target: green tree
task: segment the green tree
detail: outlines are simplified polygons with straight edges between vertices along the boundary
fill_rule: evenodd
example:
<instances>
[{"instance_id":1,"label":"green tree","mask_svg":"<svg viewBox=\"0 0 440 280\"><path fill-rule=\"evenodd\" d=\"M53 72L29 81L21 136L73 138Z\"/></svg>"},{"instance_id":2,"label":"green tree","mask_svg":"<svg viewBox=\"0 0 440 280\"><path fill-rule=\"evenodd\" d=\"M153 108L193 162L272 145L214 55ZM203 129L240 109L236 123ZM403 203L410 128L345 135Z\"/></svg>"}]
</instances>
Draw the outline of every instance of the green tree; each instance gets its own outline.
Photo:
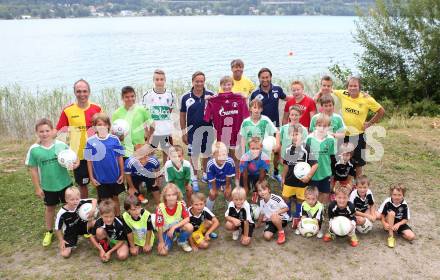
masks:
<instances>
[{"instance_id":1,"label":"green tree","mask_svg":"<svg viewBox=\"0 0 440 280\"><path fill-rule=\"evenodd\" d=\"M436 0L377 0L375 6L366 14L362 14L357 24L355 39L364 49L363 53L358 56L359 67L364 79L364 86L378 99L389 99L399 104L408 103L427 102L438 108L440 101L440 1Z\"/></svg>"}]
</instances>

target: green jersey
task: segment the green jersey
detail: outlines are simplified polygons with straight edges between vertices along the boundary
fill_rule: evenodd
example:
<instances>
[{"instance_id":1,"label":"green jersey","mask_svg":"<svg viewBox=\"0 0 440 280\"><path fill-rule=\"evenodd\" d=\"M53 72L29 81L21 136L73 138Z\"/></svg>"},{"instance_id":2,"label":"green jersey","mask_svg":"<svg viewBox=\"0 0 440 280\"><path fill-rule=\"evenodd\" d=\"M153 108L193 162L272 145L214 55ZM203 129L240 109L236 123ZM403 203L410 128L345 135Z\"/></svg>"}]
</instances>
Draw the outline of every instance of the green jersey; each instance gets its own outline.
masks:
<instances>
[{"instance_id":1,"label":"green jersey","mask_svg":"<svg viewBox=\"0 0 440 280\"><path fill-rule=\"evenodd\" d=\"M176 184L183 194L185 194L186 193L185 186L186 185L190 182L193 177L194 176L192 167L189 161L185 160L183 160L182 164L180 168L181 169L177 169L170 159L165 164L165 176L166 182L170 182Z\"/></svg>"},{"instance_id":2,"label":"green jersey","mask_svg":"<svg viewBox=\"0 0 440 280\"><path fill-rule=\"evenodd\" d=\"M310 145L311 157L318 161L318 168L312 178L312 180L317 181L321 180L332 175L331 160L331 156L336 154L336 141L334 137L327 135L321 140L316 137L314 133L311 133L306 140L306 145Z\"/></svg>"},{"instance_id":3,"label":"green jersey","mask_svg":"<svg viewBox=\"0 0 440 280\"><path fill-rule=\"evenodd\" d=\"M124 137L123 145L125 152L125 156L128 157L133 154L135 145L145 143L145 135L144 130L145 124L151 125L152 119L149 111L143 107L135 104L128 110L123 106L119 108L113 113L112 117L112 121L119 119L123 119L127 121L129 125L129 131L128 135Z\"/></svg>"},{"instance_id":4,"label":"green jersey","mask_svg":"<svg viewBox=\"0 0 440 280\"><path fill-rule=\"evenodd\" d=\"M251 117L244 119L241 126L239 134L244 138L246 143L245 150L248 151L249 147L249 142L252 137L258 137L263 140L267 136L273 136L277 131L277 129L271 120L265 115L261 115L260 120L256 123L254 123Z\"/></svg>"},{"instance_id":5,"label":"green jersey","mask_svg":"<svg viewBox=\"0 0 440 280\"><path fill-rule=\"evenodd\" d=\"M285 156L287 148L291 145L292 145L292 140L290 136L289 135L289 128L292 126L289 124L284 124L280 129L280 133L281 151L281 155L282 159L285 159ZM298 123L302 128L303 129L302 136L303 141L305 142L306 138L307 138L308 134L307 128Z\"/></svg>"},{"instance_id":6,"label":"green jersey","mask_svg":"<svg viewBox=\"0 0 440 280\"><path fill-rule=\"evenodd\" d=\"M152 224L150 212L142 208L141 212L140 217L138 220L134 220L128 212L124 212L123 215L124 222L126 223L128 227L132 230L133 234L134 240L135 245L144 247L146 240L147 231L152 230L153 230L153 224ZM153 237L151 241L149 242L154 241Z\"/></svg>"},{"instance_id":7,"label":"green jersey","mask_svg":"<svg viewBox=\"0 0 440 280\"><path fill-rule=\"evenodd\" d=\"M305 200L302 204L300 215L302 217L310 218L320 220L318 221L322 221L323 220L323 216L324 208L323 204L318 201L316 203L313 207L309 205Z\"/></svg>"},{"instance_id":8,"label":"green jersey","mask_svg":"<svg viewBox=\"0 0 440 280\"><path fill-rule=\"evenodd\" d=\"M39 172L41 188L46 191L55 192L60 191L73 183L66 168L60 165L57 158L59 152L68 149L67 145L61 141L55 140L51 146L45 147L39 144L33 144L29 149L26 157L25 164L30 167L37 167Z\"/></svg>"},{"instance_id":9,"label":"green jersey","mask_svg":"<svg viewBox=\"0 0 440 280\"><path fill-rule=\"evenodd\" d=\"M346 130L345 125L341 116L337 114L333 113L330 119L331 120L330 127L330 131L333 133L342 132ZM316 126L316 122L320 115L324 113L321 113L314 115L311 120L310 128L310 132L312 132L314 131Z\"/></svg>"}]
</instances>

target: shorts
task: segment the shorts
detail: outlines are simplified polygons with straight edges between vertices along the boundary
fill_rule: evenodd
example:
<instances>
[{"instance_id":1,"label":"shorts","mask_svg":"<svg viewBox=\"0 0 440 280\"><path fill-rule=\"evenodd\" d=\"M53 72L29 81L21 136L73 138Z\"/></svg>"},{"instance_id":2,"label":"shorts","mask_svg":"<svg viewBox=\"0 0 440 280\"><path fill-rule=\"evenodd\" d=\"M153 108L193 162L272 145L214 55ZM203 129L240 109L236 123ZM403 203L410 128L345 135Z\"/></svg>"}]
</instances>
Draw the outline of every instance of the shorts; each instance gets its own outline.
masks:
<instances>
[{"instance_id":1,"label":"shorts","mask_svg":"<svg viewBox=\"0 0 440 280\"><path fill-rule=\"evenodd\" d=\"M352 161L355 167L362 166L366 165L365 159L364 161L365 155L366 143L364 133L361 134L352 136L345 136L344 141L345 143L349 142L353 144L355 148L353 152Z\"/></svg>"},{"instance_id":2,"label":"shorts","mask_svg":"<svg viewBox=\"0 0 440 280\"><path fill-rule=\"evenodd\" d=\"M87 226L87 222L81 222L81 221L72 227L67 229L64 234L64 240L67 242L65 246L68 247L76 247L78 239L78 236L86 234L90 233L89 232Z\"/></svg>"},{"instance_id":3,"label":"shorts","mask_svg":"<svg viewBox=\"0 0 440 280\"><path fill-rule=\"evenodd\" d=\"M177 237L177 241L178 243L183 242L187 242L190 235L188 232L184 231L179 228L178 228L174 231L173 238L169 238L166 230L163 234L163 238L165 245L168 249L169 250L172 248L174 239Z\"/></svg>"},{"instance_id":4,"label":"shorts","mask_svg":"<svg viewBox=\"0 0 440 280\"><path fill-rule=\"evenodd\" d=\"M125 186L122 184L112 183L114 184L102 184L97 187L97 192L99 201L100 200L110 198L117 196L125 190Z\"/></svg>"},{"instance_id":5,"label":"shorts","mask_svg":"<svg viewBox=\"0 0 440 280\"><path fill-rule=\"evenodd\" d=\"M305 201L305 188L303 187L297 187L285 185L283 185L282 192L282 196L286 198L289 198L294 196L299 200Z\"/></svg>"},{"instance_id":6,"label":"shorts","mask_svg":"<svg viewBox=\"0 0 440 280\"><path fill-rule=\"evenodd\" d=\"M194 141L194 132L188 133L188 156L198 156L199 154L208 155L208 156L212 154L211 149L212 151L212 145L214 142L214 137L209 137L209 132L205 131L202 135L198 134L196 136L196 141ZM212 131L211 135L213 136L214 132Z\"/></svg>"},{"instance_id":7,"label":"shorts","mask_svg":"<svg viewBox=\"0 0 440 280\"><path fill-rule=\"evenodd\" d=\"M43 190L44 194L44 204L47 206L55 206L61 203L65 203L65 190L73 185L69 185L59 191L55 191L55 192Z\"/></svg>"},{"instance_id":8,"label":"shorts","mask_svg":"<svg viewBox=\"0 0 440 280\"><path fill-rule=\"evenodd\" d=\"M73 170L75 181L77 185L82 186L87 185L90 181L87 165L87 160L80 160L80 164L77 168Z\"/></svg>"},{"instance_id":9,"label":"shorts","mask_svg":"<svg viewBox=\"0 0 440 280\"><path fill-rule=\"evenodd\" d=\"M206 230L203 223L202 223L199 228L199 229L193 232L191 236L191 237L196 245L198 245L204 241L205 240L204 235L204 234L206 231Z\"/></svg>"},{"instance_id":10,"label":"shorts","mask_svg":"<svg viewBox=\"0 0 440 280\"><path fill-rule=\"evenodd\" d=\"M167 154L169 149L173 144L173 143L172 139L170 135L153 135L151 139L151 145L154 147L159 148L159 145L161 150L166 152Z\"/></svg>"},{"instance_id":11,"label":"shorts","mask_svg":"<svg viewBox=\"0 0 440 280\"><path fill-rule=\"evenodd\" d=\"M317 181L312 180L310 183L311 186L315 186L317 187L319 192L322 193L330 193L331 190L330 185L330 177L327 177L321 180Z\"/></svg>"},{"instance_id":12,"label":"shorts","mask_svg":"<svg viewBox=\"0 0 440 280\"><path fill-rule=\"evenodd\" d=\"M143 176L131 175L132 180L135 187L138 192L140 191L140 186L142 182L145 182L146 187L149 192L151 192L160 191L159 187L154 185L156 179L154 178L145 177Z\"/></svg>"},{"instance_id":13,"label":"shorts","mask_svg":"<svg viewBox=\"0 0 440 280\"><path fill-rule=\"evenodd\" d=\"M249 190L251 191L252 189L255 193L257 191L256 187L256 183L257 183L259 179L259 175L248 175ZM243 180L243 176L241 173L240 175L240 186L244 186Z\"/></svg>"},{"instance_id":14,"label":"shorts","mask_svg":"<svg viewBox=\"0 0 440 280\"><path fill-rule=\"evenodd\" d=\"M404 232L402 231L410 230L412 231L411 227L406 224L404 224L400 226L397 231L398 234L402 234Z\"/></svg>"},{"instance_id":15,"label":"shorts","mask_svg":"<svg viewBox=\"0 0 440 280\"><path fill-rule=\"evenodd\" d=\"M249 223L249 235L247 236L252 237L255 226L255 224L253 223ZM240 226L239 229L241 230L241 234L244 234L244 221L242 221Z\"/></svg>"},{"instance_id":16,"label":"shorts","mask_svg":"<svg viewBox=\"0 0 440 280\"><path fill-rule=\"evenodd\" d=\"M270 232L274 234L278 231L276 227L271 221L267 221L265 224L264 232ZM287 224L287 221L286 220L282 220L282 225L283 229Z\"/></svg>"}]
</instances>

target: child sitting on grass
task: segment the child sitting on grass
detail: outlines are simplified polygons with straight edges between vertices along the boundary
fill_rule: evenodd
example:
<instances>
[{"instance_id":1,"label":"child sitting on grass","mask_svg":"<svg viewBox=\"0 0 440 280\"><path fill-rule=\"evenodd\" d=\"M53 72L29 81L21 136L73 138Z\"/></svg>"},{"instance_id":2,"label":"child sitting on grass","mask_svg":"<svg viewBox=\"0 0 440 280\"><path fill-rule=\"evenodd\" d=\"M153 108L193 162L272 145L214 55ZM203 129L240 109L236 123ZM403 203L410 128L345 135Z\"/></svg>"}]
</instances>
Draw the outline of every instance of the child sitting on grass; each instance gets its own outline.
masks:
<instances>
[{"instance_id":1,"label":"child sitting on grass","mask_svg":"<svg viewBox=\"0 0 440 280\"><path fill-rule=\"evenodd\" d=\"M369 187L370 187L370 181L366 175L361 175L357 180L356 190L355 188L350 195L350 201L354 204L356 212L356 225L362 226L369 222L367 220L373 224L376 219L376 209L374 200L372 192Z\"/></svg>"},{"instance_id":2,"label":"child sitting on grass","mask_svg":"<svg viewBox=\"0 0 440 280\"><path fill-rule=\"evenodd\" d=\"M305 218L309 218L317 220L319 228L319 232L317 234L317 238L323 238L323 232L322 227L324 208L323 204L318 201L318 197L319 193L318 189L314 186L309 186L305 188L305 201L302 203L300 215L301 216L301 220ZM295 234L298 235L300 234L298 227L295 231Z\"/></svg>"},{"instance_id":3,"label":"child sitting on grass","mask_svg":"<svg viewBox=\"0 0 440 280\"><path fill-rule=\"evenodd\" d=\"M246 192L244 188L240 187L235 187L232 191L232 200L229 204L227 209L225 213L225 229L232 232L232 238L234 241L239 239L241 232L241 237L240 242L243 246L247 246L251 243L251 239L255 225L251 213L250 204L246 200Z\"/></svg>"}]
</instances>

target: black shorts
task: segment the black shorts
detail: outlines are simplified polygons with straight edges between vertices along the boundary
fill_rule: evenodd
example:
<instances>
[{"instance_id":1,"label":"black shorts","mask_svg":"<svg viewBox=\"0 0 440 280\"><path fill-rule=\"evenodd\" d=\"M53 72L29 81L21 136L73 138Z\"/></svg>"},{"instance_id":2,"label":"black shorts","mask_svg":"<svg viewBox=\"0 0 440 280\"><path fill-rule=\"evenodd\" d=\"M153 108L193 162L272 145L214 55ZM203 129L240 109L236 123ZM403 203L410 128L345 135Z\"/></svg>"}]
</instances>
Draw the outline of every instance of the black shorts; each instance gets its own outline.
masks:
<instances>
[{"instance_id":1,"label":"black shorts","mask_svg":"<svg viewBox=\"0 0 440 280\"><path fill-rule=\"evenodd\" d=\"M87 167L87 161L85 160L80 160L80 164L77 168L73 170L75 181L77 185L82 186L87 185L90 181L89 175Z\"/></svg>"},{"instance_id":2,"label":"black shorts","mask_svg":"<svg viewBox=\"0 0 440 280\"><path fill-rule=\"evenodd\" d=\"M249 188L250 192L252 190L256 192L257 191L256 186L255 186L259 179L259 175L248 175L248 180ZM240 175L240 186L244 187L243 179L243 175L241 173Z\"/></svg>"},{"instance_id":3,"label":"black shorts","mask_svg":"<svg viewBox=\"0 0 440 280\"><path fill-rule=\"evenodd\" d=\"M255 224L253 223L249 223L249 237L252 237L255 226ZM240 226L239 229L241 230L241 234L244 234L244 221L242 221Z\"/></svg>"},{"instance_id":4,"label":"black shorts","mask_svg":"<svg viewBox=\"0 0 440 280\"><path fill-rule=\"evenodd\" d=\"M80 221L79 223L72 227L67 229L66 230L64 234L64 240L67 242L65 246L68 247L73 247L77 246L78 236L82 235L87 234L89 233L87 227L87 222L84 222Z\"/></svg>"},{"instance_id":5,"label":"black shorts","mask_svg":"<svg viewBox=\"0 0 440 280\"><path fill-rule=\"evenodd\" d=\"M114 183L112 184L102 184L97 187L97 192L99 201L100 200L110 198L114 198L112 197L117 196L121 193L124 192L125 188L123 184L120 184Z\"/></svg>"},{"instance_id":6,"label":"black shorts","mask_svg":"<svg viewBox=\"0 0 440 280\"><path fill-rule=\"evenodd\" d=\"M316 186L317 187L319 192L322 193L330 193L331 189L330 184L330 177L327 177L321 180L317 181L312 180L309 184L312 186Z\"/></svg>"},{"instance_id":7,"label":"black shorts","mask_svg":"<svg viewBox=\"0 0 440 280\"><path fill-rule=\"evenodd\" d=\"M270 232L274 234L278 232L276 231L278 231L276 227L271 221L267 221L265 224L264 232L268 231L269 232ZM286 220L282 220L282 225L283 229L287 224L287 221Z\"/></svg>"},{"instance_id":8,"label":"black shorts","mask_svg":"<svg viewBox=\"0 0 440 280\"><path fill-rule=\"evenodd\" d=\"M65 190L73 185L69 185L59 191L55 191L55 192L43 190L44 194L44 204L47 206L55 206L61 203L65 203Z\"/></svg>"},{"instance_id":9,"label":"black shorts","mask_svg":"<svg viewBox=\"0 0 440 280\"><path fill-rule=\"evenodd\" d=\"M131 175L131 176L133 183L133 184L138 192L140 191L140 184L141 186L142 182L145 182L147 190L150 192L160 191L159 187L154 185L156 181L156 178L151 178L143 176L141 176Z\"/></svg>"},{"instance_id":10,"label":"black shorts","mask_svg":"<svg viewBox=\"0 0 440 280\"><path fill-rule=\"evenodd\" d=\"M361 134L352 136L345 136L344 140L344 144L345 143L349 142L353 144L355 148L353 152L352 161L355 167L362 166L366 165L365 156L366 143L364 133Z\"/></svg>"},{"instance_id":11,"label":"black shorts","mask_svg":"<svg viewBox=\"0 0 440 280\"><path fill-rule=\"evenodd\" d=\"M411 227L406 224L404 224L400 226L397 231L398 234L402 234L403 232L403 231L407 230L411 230L412 231Z\"/></svg>"},{"instance_id":12,"label":"black shorts","mask_svg":"<svg viewBox=\"0 0 440 280\"><path fill-rule=\"evenodd\" d=\"M159 145L161 150L166 152L167 154L169 149L173 144L172 137L169 135L157 135L159 136L153 135L151 139L151 145L154 147L159 148Z\"/></svg>"}]
</instances>

